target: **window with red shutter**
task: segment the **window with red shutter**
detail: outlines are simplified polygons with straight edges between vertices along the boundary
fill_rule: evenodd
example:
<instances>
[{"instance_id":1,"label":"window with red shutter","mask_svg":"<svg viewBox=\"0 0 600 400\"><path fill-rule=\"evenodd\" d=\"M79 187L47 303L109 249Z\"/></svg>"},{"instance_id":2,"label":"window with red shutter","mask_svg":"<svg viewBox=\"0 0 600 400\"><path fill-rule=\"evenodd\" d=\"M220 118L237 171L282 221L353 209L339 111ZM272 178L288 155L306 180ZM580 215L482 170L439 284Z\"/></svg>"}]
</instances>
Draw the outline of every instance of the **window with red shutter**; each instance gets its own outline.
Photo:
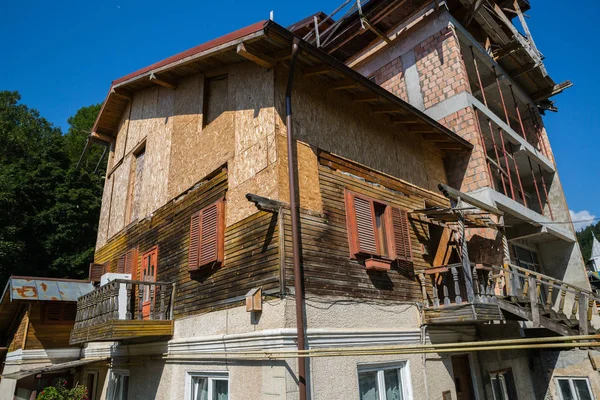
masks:
<instances>
[{"instance_id":1,"label":"window with red shutter","mask_svg":"<svg viewBox=\"0 0 600 400\"><path fill-rule=\"evenodd\" d=\"M101 278L105 273L109 272L109 262L107 262L102 264L96 263L91 263L90 265L89 274L89 278L90 282L96 283L100 283Z\"/></svg>"},{"instance_id":2,"label":"window with red shutter","mask_svg":"<svg viewBox=\"0 0 600 400\"><path fill-rule=\"evenodd\" d=\"M117 264L117 268L116 273L132 274L132 281L137 279L138 255L137 247L130 249L118 259Z\"/></svg>"},{"instance_id":3,"label":"window with red shutter","mask_svg":"<svg viewBox=\"0 0 600 400\"><path fill-rule=\"evenodd\" d=\"M350 257L354 259L364 259L368 269L388 270L390 261L395 259L412 261L410 239L410 232L407 212L367 196L346 190L345 195L347 227L350 253Z\"/></svg>"},{"instance_id":4,"label":"window with red shutter","mask_svg":"<svg viewBox=\"0 0 600 400\"><path fill-rule=\"evenodd\" d=\"M205 266L218 266L223 262L224 256L224 200L222 199L192 215L190 221L190 234L188 262L188 270L195 271Z\"/></svg>"}]
</instances>

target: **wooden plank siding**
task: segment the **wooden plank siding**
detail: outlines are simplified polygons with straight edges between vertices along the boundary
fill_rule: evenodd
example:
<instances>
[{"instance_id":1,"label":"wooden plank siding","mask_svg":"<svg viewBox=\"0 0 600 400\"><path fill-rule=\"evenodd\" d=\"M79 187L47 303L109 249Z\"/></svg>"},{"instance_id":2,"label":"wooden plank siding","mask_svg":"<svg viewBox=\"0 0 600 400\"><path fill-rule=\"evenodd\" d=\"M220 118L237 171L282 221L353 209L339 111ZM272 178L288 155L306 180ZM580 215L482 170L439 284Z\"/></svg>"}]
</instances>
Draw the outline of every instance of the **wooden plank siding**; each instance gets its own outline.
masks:
<instances>
[{"instance_id":1,"label":"wooden plank siding","mask_svg":"<svg viewBox=\"0 0 600 400\"><path fill-rule=\"evenodd\" d=\"M423 254L423 245L429 241L428 224L409 218L412 262L396 261L388 272L367 273L364 264L350 258L346 222L344 195L345 189L360 193L410 212L428 205L448 206L447 200L442 196L386 175L373 171L368 168L321 151L319 157L319 182L323 205L323 215L302 210L300 218L302 257L304 270L305 287L308 298L311 294L403 301L422 301L421 289L414 272L431 267L432 256ZM291 221L288 213L284 217L285 235L285 247L286 287L293 287L293 270L291 246Z\"/></svg>"},{"instance_id":2,"label":"wooden plank siding","mask_svg":"<svg viewBox=\"0 0 600 400\"><path fill-rule=\"evenodd\" d=\"M74 321L68 321L53 323L44 322L43 313L44 302L35 302L31 304L29 320L29 325L27 331L24 349L41 349L64 348L69 347L69 341L70 333L73 327Z\"/></svg>"},{"instance_id":3,"label":"wooden plank siding","mask_svg":"<svg viewBox=\"0 0 600 400\"><path fill-rule=\"evenodd\" d=\"M20 315L17 317L21 320L18 322L18 326L12 337L9 341L8 346L8 353L17 350L22 349L25 342L24 340L28 324L29 317L27 307L19 311Z\"/></svg>"},{"instance_id":4,"label":"wooden plank siding","mask_svg":"<svg viewBox=\"0 0 600 400\"><path fill-rule=\"evenodd\" d=\"M95 263L110 262L110 270L115 271L118 258L131 248L138 247L138 255L142 254L158 244L157 281L176 283L175 293L174 318L212 311L244 304L246 293L253 287L262 286L264 290L280 288L277 217L274 213L258 212L226 228L223 266L215 269L205 268L191 274L188 270L188 255L190 228L190 217L196 212L224 196L227 190L227 170L223 168L183 195L173 200L153 213L151 218L132 224L96 252ZM141 265L138 257L137 267L139 272Z\"/></svg>"}]
</instances>

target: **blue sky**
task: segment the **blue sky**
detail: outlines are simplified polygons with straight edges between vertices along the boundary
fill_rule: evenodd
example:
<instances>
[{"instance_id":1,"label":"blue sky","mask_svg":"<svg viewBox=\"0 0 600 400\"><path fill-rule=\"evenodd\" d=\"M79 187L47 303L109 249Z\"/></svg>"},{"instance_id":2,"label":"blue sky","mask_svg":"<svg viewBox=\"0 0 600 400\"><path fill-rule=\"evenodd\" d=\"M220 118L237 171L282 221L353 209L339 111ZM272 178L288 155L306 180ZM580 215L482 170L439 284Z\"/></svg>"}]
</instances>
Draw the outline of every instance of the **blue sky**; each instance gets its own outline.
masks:
<instances>
[{"instance_id":1,"label":"blue sky","mask_svg":"<svg viewBox=\"0 0 600 400\"><path fill-rule=\"evenodd\" d=\"M78 108L103 101L112 80L190 47L268 17L270 10L274 11L275 21L285 26L316 11L331 12L342 0L274 1L270 0L205 2L108 0L99 2L71 1L25 1L3 3L3 22L0 26L0 90L19 90L25 104L39 110L41 114L55 124L65 128L67 118L75 113ZM596 38L597 17L600 13L600 3L593 0L584 0L571 7L557 1L533 0L528 21L538 47L545 55L547 69L557 83L569 78L576 85L554 99L560 113L549 113L545 119L569 205L580 220L600 215L600 171L596 159L600 145L598 123L600 112L597 103L600 85L596 77L596 67L600 60Z\"/></svg>"}]
</instances>

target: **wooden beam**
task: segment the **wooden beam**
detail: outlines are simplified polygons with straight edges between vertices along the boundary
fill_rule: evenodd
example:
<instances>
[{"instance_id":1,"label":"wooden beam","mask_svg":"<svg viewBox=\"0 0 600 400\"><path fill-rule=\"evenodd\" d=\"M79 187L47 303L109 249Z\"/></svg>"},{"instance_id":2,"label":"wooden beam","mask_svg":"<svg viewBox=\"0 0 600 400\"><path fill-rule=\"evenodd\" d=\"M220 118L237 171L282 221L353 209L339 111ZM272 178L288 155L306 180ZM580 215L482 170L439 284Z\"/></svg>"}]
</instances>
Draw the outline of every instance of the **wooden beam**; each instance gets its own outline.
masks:
<instances>
[{"instance_id":1,"label":"wooden beam","mask_svg":"<svg viewBox=\"0 0 600 400\"><path fill-rule=\"evenodd\" d=\"M341 79L343 80L336 81L331 84L330 87L331 90L341 90L350 89L356 87L356 81L355 81L351 79Z\"/></svg>"},{"instance_id":2,"label":"wooden beam","mask_svg":"<svg viewBox=\"0 0 600 400\"><path fill-rule=\"evenodd\" d=\"M392 123L397 124L416 124L420 122L417 118L410 116L396 116L398 117L394 117L391 119Z\"/></svg>"},{"instance_id":3,"label":"wooden beam","mask_svg":"<svg viewBox=\"0 0 600 400\"><path fill-rule=\"evenodd\" d=\"M376 27L370 23L368 19L366 17L362 17L362 20L365 26L388 44L392 44L392 40L385 34Z\"/></svg>"},{"instance_id":4,"label":"wooden beam","mask_svg":"<svg viewBox=\"0 0 600 400\"><path fill-rule=\"evenodd\" d=\"M372 110L375 114L394 113L402 113L405 111L400 108L397 106L394 105L390 106L376 106L372 108Z\"/></svg>"},{"instance_id":5,"label":"wooden beam","mask_svg":"<svg viewBox=\"0 0 600 400\"><path fill-rule=\"evenodd\" d=\"M307 67L303 69L303 75L306 76L313 76L318 75L325 74L331 71L331 67L329 65L325 64L318 64L318 65Z\"/></svg>"},{"instance_id":6,"label":"wooden beam","mask_svg":"<svg viewBox=\"0 0 600 400\"><path fill-rule=\"evenodd\" d=\"M128 101L132 101L132 97L124 92L116 89L112 87L111 91L111 95Z\"/></svg>"},{"instance_id":7,"label":"wooden beam","mask_svg":"<svg viewBox=\"0 0 600 400\"><path fill-rule=\"evenodd\" d=\"M153 72L150 76L150 81L158 85L171 89L175 89L177 86L173 83L163 79L159 79Z\"/></svg>"},{"instance_id":8,"label":"wooden beam","mask_svg":"<svg viewBox=\"0 0 600 400\"><path fill-rule=\"evenodd\" d=\"M451 140L447 135L435 133L422 133L422 138L427 141L438 142L448 142Z\"/></svg>"},{"instance_id":9,"label":"wooden beam","mask_svg":"<svg viewBox=\"0 0 600 400\"><path fill-rule=\"evenodd\" d=\"M265 68L270 69L275 65L275 61L270 57L263 54L260 54L246 47L246 46L243 42L238 44L237 49L237 54Z\"/></svg>"},{"instance_id":10,"label":"wooden beam","mask_svg":"<svg viewBox=\"0 0 600 400\"><path fill-rule=\"evenodd\" d=\"M98 133L97 132L93 132L89 135L91 139L103 142L110 143L114 142L115 138L112 137L107 135Z\"/></svg>"},{"instance_id":11,"label":"wooden beam","mask_svg":"<svg viewBox=\"0 0 600 400\"><path fill-rule=\"evenodd\" d=\"M291 50L287 48L283 50L282 50L272 53L269 57L274 60L277 61L283 61L291 59Z\"/></svg>"},{"instance_id":12,"label":"wooden beam","mask_svg":"<svg viewBox=\"0 0 600 400\"><path fill-rule=\"evenodd\" d=\"M380 99L378 95L371 93L367 93L365 94L360 94L353 96L352 101L353 103L357 103L374 102L379 100Z\"/></svg>"},{"instance_id":13,"label":"wooden beam","mask_svg":"<svg viewBox=\"0 0 600 400\"><path fill-rule=\"evenodd\" d=\"M476 0L471 6L464 21L464 27L466 28L472 21L479 9L483 4L483 0Z\"/></svg>"},{"instance_id":14,"label":"wooden beam","mask_svg":"<svg viewBox=\"0 0 600 400\"><path fill-rule=\"evenodd\" d=\"M431 133L435 132L434 128L428 125L415 125L408 127L408 131L411 133ZM459 145L458 143L455 144Z\"/></svg>"},{"instance_id":15,"label":"wooden beam","mask_svg":"<svg viewBox=\"0 0 600 400\"><path fill-rule=\"evenodd\" d=\"M567 80L559 84L554 85L553 87L545 90L540 91L536 93L531 96L534 102L541 101L560 93L564 90L574 85L571 81Z\"/></svg>"}]
</instances>

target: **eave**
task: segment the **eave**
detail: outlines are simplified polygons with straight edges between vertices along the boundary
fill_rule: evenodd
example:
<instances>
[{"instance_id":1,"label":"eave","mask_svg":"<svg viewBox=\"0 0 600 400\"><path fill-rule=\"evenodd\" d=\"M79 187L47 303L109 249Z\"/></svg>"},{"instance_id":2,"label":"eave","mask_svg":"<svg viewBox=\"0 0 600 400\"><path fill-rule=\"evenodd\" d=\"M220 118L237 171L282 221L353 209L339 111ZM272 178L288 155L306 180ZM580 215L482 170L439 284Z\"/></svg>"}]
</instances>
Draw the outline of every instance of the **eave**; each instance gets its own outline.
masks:
<instances>
[{"instance_id":1,"label":"eave","mask_svg":"<svg viewBox=\"0 0 600 400\"><path fill-rule=\"evenodd\" d=\"M115 136L123 114L134 92L158 84L164 87L176 88L178 82L185 77L223 66L249 60L268 68L278 63L288 63L294 34L272 21L261 22L199 46L128 75L113 82L93 129L96 141L103 136L110 139ZM470 143L412 106L337 60L307 42L300 41L301 52L298 59L299 73L317 76L323 80L324 87L350 95L355 101L369 104L375 114L380 114L379 118L388 118L402 132L421 134L424 140L429 140L445 152L461 152L468 151L473 147Z\"/></svg>"}]
</instances>

